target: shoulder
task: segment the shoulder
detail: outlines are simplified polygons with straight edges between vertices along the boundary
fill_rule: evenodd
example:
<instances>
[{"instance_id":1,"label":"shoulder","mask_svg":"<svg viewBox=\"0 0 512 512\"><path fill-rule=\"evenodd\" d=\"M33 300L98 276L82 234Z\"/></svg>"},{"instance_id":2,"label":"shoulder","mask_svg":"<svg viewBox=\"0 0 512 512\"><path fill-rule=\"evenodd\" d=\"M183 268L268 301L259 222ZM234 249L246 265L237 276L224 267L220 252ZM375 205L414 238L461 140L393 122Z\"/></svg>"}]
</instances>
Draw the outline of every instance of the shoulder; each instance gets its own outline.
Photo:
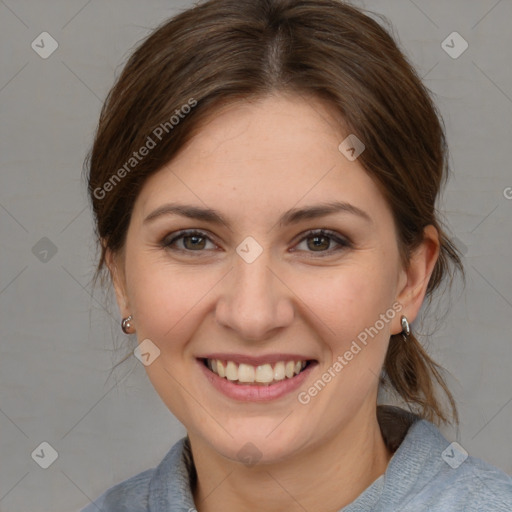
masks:
<instances>
[{"instance_id":1,"label":"shoulder","mask_svg":"<svg viewBox=\"0 0 512 512\"><path fill-rule=\"evenodd\" d=\"M461 479L462 481L466 482L467 495L465 507L467 511L479 510L509 512L512 510L512 477L509 475L477 458L472 457L468 457L468 464Z\"/></svg>"},{"instance_id":2,"label":"shoulder","mask_svg":"<svg viewBox=\"0 0 512 512\"><path fill-rule=\"evenodd\" d=\"M189 486L190 479L193 475L189 444L187 438L183 438L174 444L157 467L143 471L122 482L115 485L106 490L102 495L80 511L83 512L147 512L151 510L165 510L172 509L175 504L181 505L186 502L192 502Z\"/></svg>"},{"instance_id":3,"label":"shoulder","mask_svg":"<svg viewBox=\"0 0 512 512\"><path fill-rule=\"evenodd\" d=\"M149 489L150 483L155 472L154 468L142 472L108 489L97 499L82 510L81 512L98 512L99 509L103 512L148 512Z\"/></svg>"},{"instance_id":4,"label":"shoulder","mask_svg":"<svg viewBox=\"0 0 512 512\"><path fill-rule=\"evenodd\" d=\"M457 469L443 467L427 484L421 494L426 498L425 503L429 505L429 510L436 511L444 511L449 510L469 512L510 512L512 508L512 478L505 473L476 458L469 456Z\"/></svg>"},{"instance_id":5,"label":"shoulder","mask_svg":"<svg viewBox=\"0 0 512 512\"><path fill-rule=\"evenodd\" d=\"M512 508L512 477L495 467L468 454L460 444L447 441L436 426L424 420L420 420L411 427L403 447L410 453L406 454L411 458L418 457L421 461L421 466L416 474L416 480L413 484L414 490L410 500L405 500L405 510L453 511L476 512L510 512Z\"/></svg>"}]
</instances>

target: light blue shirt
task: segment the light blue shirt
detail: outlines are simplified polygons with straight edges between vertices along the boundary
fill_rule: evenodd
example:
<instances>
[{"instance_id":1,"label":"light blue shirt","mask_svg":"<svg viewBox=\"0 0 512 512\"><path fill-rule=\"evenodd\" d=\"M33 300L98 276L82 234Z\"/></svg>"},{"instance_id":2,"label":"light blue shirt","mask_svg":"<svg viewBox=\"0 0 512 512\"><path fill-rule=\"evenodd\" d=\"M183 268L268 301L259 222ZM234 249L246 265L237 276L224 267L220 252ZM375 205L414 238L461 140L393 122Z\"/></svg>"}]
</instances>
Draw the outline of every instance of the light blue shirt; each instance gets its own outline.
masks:
<instances>
[{"instance_id":1,"label":"light blue shirt","mask_svg":"<svg viewBox=\"0 0 512 512\"><path fill-rule=\"evenodd\" d=\"M403 429L402 440L395 441L396 449L384 474L377 479L350 504L338 512L512 512L512 477L479 459L467 455L460 445L448 442L434 424L416 417L411 425L410 421ZM95 502L88 505L82 512L194 512L195 508L191 489L196 475L192 460L189 441L186 436L175 444L156 468L146 470L108 489ZM385 429L391 427L380 422L384 438L391 448L393 432L389 436ZM400 431L400 421L404 427L404 418L394 421ZM388 421L390 416L396 408L387 408Z\"/></svg>"}]
</instances>

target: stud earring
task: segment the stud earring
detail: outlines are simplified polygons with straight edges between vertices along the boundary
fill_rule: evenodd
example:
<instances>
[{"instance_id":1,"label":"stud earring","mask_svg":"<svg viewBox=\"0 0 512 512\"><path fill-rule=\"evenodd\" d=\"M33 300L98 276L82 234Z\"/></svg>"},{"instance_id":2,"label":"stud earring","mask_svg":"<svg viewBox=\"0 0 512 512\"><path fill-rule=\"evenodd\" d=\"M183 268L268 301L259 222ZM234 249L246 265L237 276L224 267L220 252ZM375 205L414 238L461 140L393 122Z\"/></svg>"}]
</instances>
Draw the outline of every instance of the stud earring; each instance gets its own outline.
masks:
<instances>
[{"instance_id":1,"label":"stud earring","mask_svg":"<svg viewBox=\"0 0 512 512\"><path fill-rule=\"evenodd\" d=\"M411 332L409 322L404 314L401 317L401 323L402 331L401 333L405 341L407 339Z\"/></svg>"},{"instance_id":2,"label":"stud earring","mask_svg":"<svg viewBox=\"0 0 512 512\"><path fill-rule=\"evenodd\" d=\"M127 316L129 317L123 318L123 319L121 323L121 327L124 333L127 334L133 334L135 331L132 321L133 319L132 315Z\"/></svg>"}]
</instances>

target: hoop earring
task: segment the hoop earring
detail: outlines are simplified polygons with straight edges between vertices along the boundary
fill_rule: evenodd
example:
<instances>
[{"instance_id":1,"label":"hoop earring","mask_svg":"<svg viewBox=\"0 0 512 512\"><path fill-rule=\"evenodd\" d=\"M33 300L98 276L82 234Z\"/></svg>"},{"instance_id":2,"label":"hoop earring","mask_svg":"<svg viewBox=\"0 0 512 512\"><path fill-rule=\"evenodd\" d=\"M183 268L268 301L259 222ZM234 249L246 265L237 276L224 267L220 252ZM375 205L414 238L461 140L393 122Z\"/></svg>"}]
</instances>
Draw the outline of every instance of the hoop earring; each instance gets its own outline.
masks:
<instances>
[{"instance_id":1,"label":"hoop earring","mask_svg":"<svg viewBox=\"0 0 512 512\"><path fill-rule=\"evenodd\" d=\"M410 325L405 315L401 315L401 321L402 331L401 333L404 340L407 341L407 339L411 332L410 327Z\"/></svg>"},{"instance_id":2,"label":"hoop earring","mask_svg":"<svg viewBox=\"0 0 512 512\"><path fill-rule=\"evenodd\" d=\"M135 331L132 321L133 319L132 315L127 316L129 317L123 318L123 319L121 323L121 327L124 333L127 334L133 334Z\"/></svg>"}]
</instances>

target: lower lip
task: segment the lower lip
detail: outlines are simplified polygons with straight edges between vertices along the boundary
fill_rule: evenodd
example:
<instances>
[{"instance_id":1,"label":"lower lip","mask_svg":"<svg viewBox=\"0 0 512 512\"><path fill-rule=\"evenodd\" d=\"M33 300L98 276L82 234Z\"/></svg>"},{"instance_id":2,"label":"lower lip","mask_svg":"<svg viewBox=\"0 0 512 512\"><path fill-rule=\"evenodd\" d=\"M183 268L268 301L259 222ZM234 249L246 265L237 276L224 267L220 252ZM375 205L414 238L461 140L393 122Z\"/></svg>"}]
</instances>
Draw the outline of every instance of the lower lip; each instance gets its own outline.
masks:
<instances>
[{"instance_id":1,"label":"lower lip","mask_svg":"<svg viewBox=\"0 0 512 512\"><path fill-rule=\"evenodd\" d=\"M230 398L241 401L268 401L277 399L286 395L297 389L306 379L316 363L311 363L300 373L291 378L287 378L269 385L253 384L237 384L219 376L207 368L202 360L197 360L200 367L209 382L219 391Z\"/></svg>"}]
</instances>

